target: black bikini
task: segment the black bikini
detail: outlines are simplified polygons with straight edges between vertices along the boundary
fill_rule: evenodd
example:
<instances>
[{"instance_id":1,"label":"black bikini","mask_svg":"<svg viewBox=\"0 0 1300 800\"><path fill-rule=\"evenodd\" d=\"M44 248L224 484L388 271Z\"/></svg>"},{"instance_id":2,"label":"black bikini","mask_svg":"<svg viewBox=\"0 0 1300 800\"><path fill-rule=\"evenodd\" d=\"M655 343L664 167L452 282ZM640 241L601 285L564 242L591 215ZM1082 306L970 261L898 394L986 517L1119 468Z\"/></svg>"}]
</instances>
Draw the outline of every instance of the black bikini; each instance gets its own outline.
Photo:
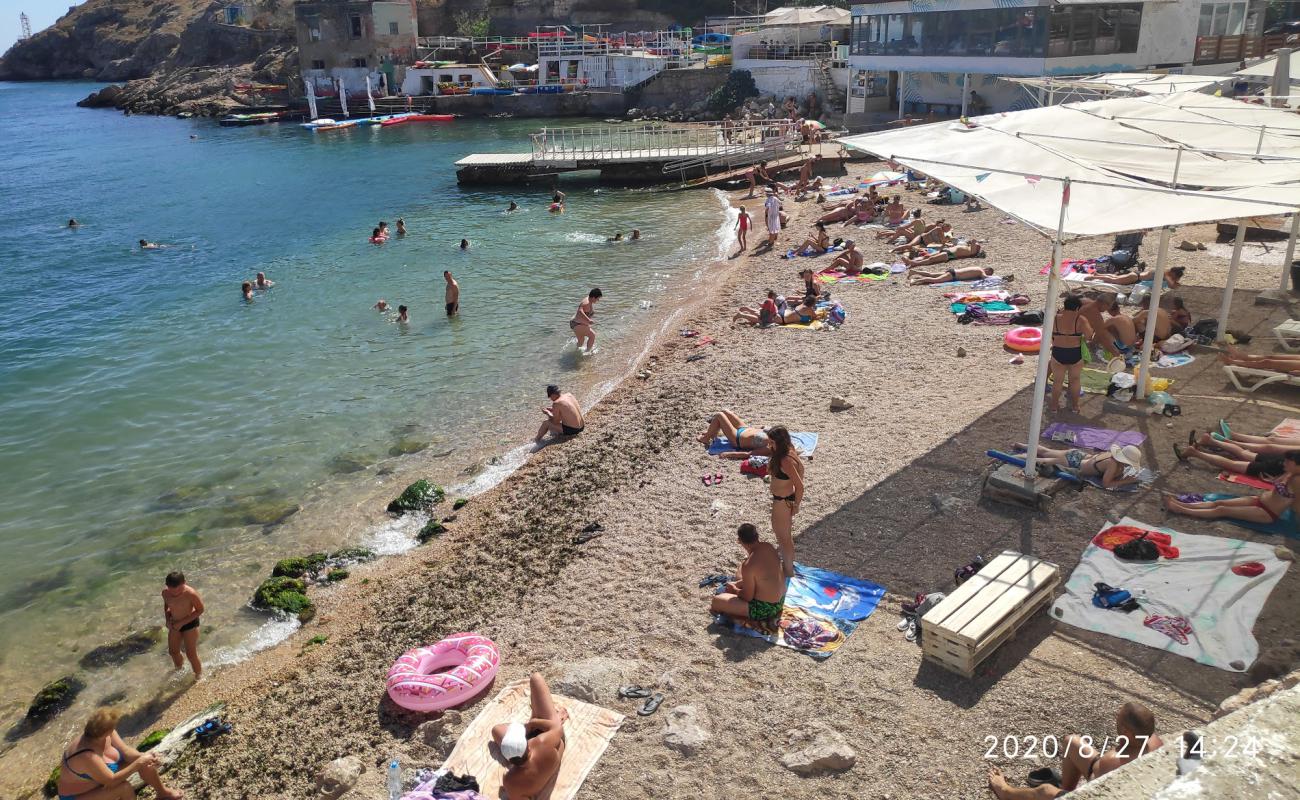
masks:
<instances>
[{"instance_id":1,"label":"black bikini","mask_svg":"<svg viewBox=\"0 0 1300 800\"><path fill-rule=\"evenodd\" d=\"M1052 358L1059 363L1066 366L1074 365L1082 360L1082 341L1074 347L1067 347L1052 345L1051 350ZM1076 311L1075 328L1073 333L1054 332L1053 336L1080 336L1079 325L1079 318Z\"/></svg>"},{"instance_id":2,"label":"black bikini","mask_svg":"<svg viewBox=\"0 0 1300 800\"><path fill-rule=\"evenodd\" d=\"M771 475L773 479L789 480L789 476L781 470L780 462L774 459L771 465ZM784 497L773 495L773 501L784 501L793 503L796 499L796 493L791 493L788 497Z\"/></svg>"}]
</instances>

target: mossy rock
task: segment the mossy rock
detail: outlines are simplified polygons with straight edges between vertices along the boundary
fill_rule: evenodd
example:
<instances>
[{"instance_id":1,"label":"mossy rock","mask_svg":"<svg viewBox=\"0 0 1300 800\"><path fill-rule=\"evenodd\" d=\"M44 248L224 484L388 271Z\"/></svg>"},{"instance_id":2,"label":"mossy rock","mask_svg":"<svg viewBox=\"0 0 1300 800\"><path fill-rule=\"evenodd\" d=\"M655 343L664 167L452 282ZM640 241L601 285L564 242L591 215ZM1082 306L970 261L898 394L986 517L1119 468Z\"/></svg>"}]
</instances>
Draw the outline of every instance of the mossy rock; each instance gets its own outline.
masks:
<instances>
[{"instance_id":1,"label":"mossy rock","mask_svg":"<svg viewBox=\"0 0 1300 800\"><path fill-rule=\"evenodd\" d=\"M335 582L344 580L348 578L350 574L348 570L344 568L338 567L329 570L325 578L330 582Z\"/></svg>"},{"instance_id":2,"label":"mossy rock","mask_svg":"<svg viewBox=\"0 0 1300 800\"><path fill-rule=\"evenodd\" d=\"M253 596L252 605L257 608L279 611L297 616L299 620L305 623L315 616L314 603L306 596L307 586L303 580L295 578L281 576L268 578L258 588Z\"/></svg>"},{"instance_id":3,"label":"mossy rock","mask_svg":"<svg viewBox=\"0 0 1300 800\"><path fill-rule=\"evenodd\" d=\"M38 727L42 725L70 706L77 696L85 687L83 682L74 676L65 676L46 685L38 692L26 712L26 721Z\"/></svg>"},{"instance_id":4,"label":"mossy rock","mask_svg":"<svg viewBox=\"0 0 1300 800\"><path fill-rule=\"evenodd\" d=\"M388 455L392 457L397 457L405 455L409 455L421 452L429 448L431 443L427 441L403 438L397 441L393 446L389 448Z\"/></svg>"},{"instance_id":5,"label":"mossy rock","mask_svg":"<svg viewBox=\"0 0 1300 800\"><path fill-rule=\"evenodd\" d=\"M296 503L280 501L267 501L252 504L243 510L242 519L246 525L276 526L282 523L301 509L300 505Z\"/></svg>"},{"instance_id":6,"label":"mossy rock","mask_svg":"<svg viewBox=\"0 0 1300 800\"><path fill-rule=\"evenodd\" d=\"M339 549L330 553L328 559L331 562L341 563L342 562L359 562L368 561L374 559L376 555L374 551L368 548L358 546Z\"/></svg>"},{"instance_id":7,"label":"mossy rock","mask_svg":"<svg viewBox=\"0 0 1300 800\"><path fill-rule=\"evenodd\" d=\"M468 498L462 498L464 497L455 499L452 507L453 511L457 511L464 507L470 502Z\"/></svg>"},{"instance_id":8,"label":"mossy rock","mask_svg":"<svg viewBox=\"0 0 1300 800\"><path fill-rule=\"evenodd\" d=\"M136 749L142 752L149 751L158 745L169 733L171 729L157 729L148 734L136 745Z\"/></svg>"},{"instance_id":9,"label":"mossy rock","mask_svg":"<svg viewBox=\"0 0 1300 800\"><path fill-rule=\"evenodd\" d=\"M45 797L52 798L58 796L58 790L57 786L61 775L61 766L55 766L43 786L43 793Z\"/></svg>"},{"instance_id":10,"label":"mossy rock","mask_svg":"<svg viewBox=\"0 0 1300 800\"><path fill-rule=\"evenodd\" d=\"M319 569L327 561L327 554L318 552L303 556L282 559L275 564L272 573L272 577L281 577L300 578Z\"/></svg>"},{"instance_id":11,"label":"mossy rock","mask_svg":"<svg viewBox=\"0 0 1300 800\"><path fill-rule=\"evenodd\" d=\"M155 626L148 629L130 633L115 642L98 647L88 652L80 659L79 664L83 669L94 669L121 664L130 657L144 653L153 648L162 638L162 626Z\"/></svg>"},{"instance_id":12,"label":"mossy rock","mask_svg":"<svg viewBox=\"0 0 1300 800\"><path fill-rule=\"evenodd\" d=\"M425 524L417 534L417 539L421 544L426 543L431 539L446 532L446 526L439 521L435 520L431 520Z\"/></svg>"},{"instance_id":13,"label":"mossy rock","mask_svg":"<svg viewBox=\"0 0 1300 800\"><path fill-rule=\"evenodd\" d=\"M426 480L420 479L409 485L398 497L388 504L387 509L388 513L401 514L421 510L427 510L444 501L445 493L443 488Z\"/></svg>"}]
</instances>

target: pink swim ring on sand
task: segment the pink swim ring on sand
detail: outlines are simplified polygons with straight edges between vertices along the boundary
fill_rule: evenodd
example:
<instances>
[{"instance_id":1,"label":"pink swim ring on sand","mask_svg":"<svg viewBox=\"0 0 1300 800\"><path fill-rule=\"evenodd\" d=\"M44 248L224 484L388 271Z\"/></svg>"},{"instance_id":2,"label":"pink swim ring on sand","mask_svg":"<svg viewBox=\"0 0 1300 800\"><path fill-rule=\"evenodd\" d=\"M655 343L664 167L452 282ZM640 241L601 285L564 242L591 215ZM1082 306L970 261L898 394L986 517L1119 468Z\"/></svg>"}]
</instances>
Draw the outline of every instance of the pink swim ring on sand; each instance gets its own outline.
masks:
<instances>
[{"instance_id":1,"label":"pink swim ring on sand","mask_svg":"<svg viewBox=\"0 0 1300 800\"><path fill-rule=\"evenodd\" d=\"M1016 327L1009 330L1005 335L1006 346L1013 350L1028 353L1037 353L1041 349L1042 333L1040 329L1031 327Z\"/></svg>"},{"instance_id":2,"label":"pink swim ring on sand","mask_svg":"<svg viewBox=\"0 0 1300 800\"><path fill-rule=\"evenodd\" d=\"M404 653L389 670L386 683L388 695L398 705L411 710L427 712L441 710L464 703L483 692L492 681L499 667L500 657L496 646L489 638L473 633L458 633L448 637L431 646L416 648Z\"/></svg>"}]
</instances>

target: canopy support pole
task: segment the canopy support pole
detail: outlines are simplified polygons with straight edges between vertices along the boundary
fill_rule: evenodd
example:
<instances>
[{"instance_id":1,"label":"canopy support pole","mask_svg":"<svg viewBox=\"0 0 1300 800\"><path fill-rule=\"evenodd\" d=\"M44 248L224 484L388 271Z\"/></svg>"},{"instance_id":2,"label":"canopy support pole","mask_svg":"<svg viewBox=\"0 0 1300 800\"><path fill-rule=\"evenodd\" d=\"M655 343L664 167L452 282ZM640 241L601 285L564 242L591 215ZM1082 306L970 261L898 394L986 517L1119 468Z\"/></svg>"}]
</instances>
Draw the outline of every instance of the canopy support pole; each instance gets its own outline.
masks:
<instances>
[{"instance_id":1,"label":"canopy support pole","mask_svg":"<svg viewBox=\"0 0 1300 800\"><path fill-rule=\"evenodd\" d=\"M962 88L961 116L964 120L968 115L968 107L970 84L970 73L963 73Z\"/></svg>"},{"instance_id":2,"label":"canopy support pole","mask_svg":"<svg viewBox=\"0 0 1300 800\"><path fill-rule=\"evenodd\" d=\"M903 119L905 115L904 110L904 85L907 73L900 70L898 73L898 88L897 86L899 113L898 119Z\"/></svg>"},{"instance_id":3,"label":"canopy support pole","mask_svg":"<svg viewBox=\"0 0 1300 800\"><path fill-rule=\"evenodd\" d=\"M1216 341L1225 341L1228 319L1237 271L1240 263L1246 229L1245 220L1239 220L1235 239L1233 252L1217 324Z\"/></svg>"},{"instance_id":4,"label":"canopy support pole","mask_svg":"<svg viewBox=\"0 0 1300 800\"><path fill-rule=\"evenodd\" d=\"M1300 234L1300 212L1292 213L1292 222L1290 235L1282 269L1279 288L1282 293L1287 293L1289 286L1289 279L1291 266L1295 253L1297 238L1297 234Z\"/></svg>"},{"instance_id":5,"label":"canopy support pole","mask_svg":"<svg viewBox=\"0 0 1300 800\"><path fill-rule=\"evenodd\" d=\"M1060 271L1062 258L1064 223L1068 206L1071 180L1066 177L1062 183L1060 212L1053 245L1052 267L1049 276L1042 331L1028 437L1024 471L1026 488L1033 488L1036 476L1037 448L1042 425L1042 416L1050 359L1050 351L1060 288ZM1064 387L1058 386L1055 391L1064 391Z\"/></svg>"},{"instance_id":6,"label":"canopy support pole","mask_svg":"<svg viewBox=\"0 0 1300 800\"><path fill-rule=\"evenodd\" d=\"M1167 226L1161 229L1156 267L1153 277L1153 285L1149 300L1149 304L1137 379L1136 399L1145 399L1149 378L1149 372L1164 280L1166 263L1171 235L1171 228Z\"/></svg>"}]
</instances>

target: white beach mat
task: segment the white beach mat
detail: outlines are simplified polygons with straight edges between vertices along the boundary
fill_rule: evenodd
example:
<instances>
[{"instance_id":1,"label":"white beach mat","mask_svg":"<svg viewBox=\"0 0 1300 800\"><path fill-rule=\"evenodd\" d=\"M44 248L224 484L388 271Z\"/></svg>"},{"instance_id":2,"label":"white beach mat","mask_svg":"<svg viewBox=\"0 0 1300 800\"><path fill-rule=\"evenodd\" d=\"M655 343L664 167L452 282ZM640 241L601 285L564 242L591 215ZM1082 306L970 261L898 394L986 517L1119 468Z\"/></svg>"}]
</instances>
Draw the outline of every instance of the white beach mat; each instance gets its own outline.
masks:
<instances>
[{"instance_id":1,"label":"white beach mat","mask_svg":"<svg viewBox=\"0 0 1300 800\"><path fill-rule=\"evenodd\" d=\"M1155 561L1131 561L1119 559L1109 550L1090 542L1052 609L1053 617L1076 627L1107 634L1186 657L1228 671L1244 672L1255 660L1260 650L1251 630L1267 598L1290 564L1276 557L1274 546L1215 536L1191 535L1142 523L1126 517L1117 524L1168 534L1179 553L1177 558L1162 557ZM1097 581L1131 592L1141 608L1130 613L1093 606L1092 599ZM1263 566L1263 573L1250 577L1250 568L1239 566L1253 562ZM1234 573L1233 567L1242 568L1247 574ZM1115 526L1109 524L1102 527L1103 532Z\"/></svg>"},{"instance_id":2,"label":"white beach mat","mask_svg":"<svg viewBox=\"0 0 1300 800\"><path fill-rule=\"evenodd\" d=\"M532 716L527 679L510 683L482 710L461 735L442 768L453 774L475 776L483 797L493 800L503 797L501 784L508 767L490 747L492 726L502 723L527 721ZM535 800L571 800L614 737L624 718L623 714L557 694L552 696L556 706L568 710L569 718L565 725L565 750L556 780Z\"/></svg>"}]
</instances>

